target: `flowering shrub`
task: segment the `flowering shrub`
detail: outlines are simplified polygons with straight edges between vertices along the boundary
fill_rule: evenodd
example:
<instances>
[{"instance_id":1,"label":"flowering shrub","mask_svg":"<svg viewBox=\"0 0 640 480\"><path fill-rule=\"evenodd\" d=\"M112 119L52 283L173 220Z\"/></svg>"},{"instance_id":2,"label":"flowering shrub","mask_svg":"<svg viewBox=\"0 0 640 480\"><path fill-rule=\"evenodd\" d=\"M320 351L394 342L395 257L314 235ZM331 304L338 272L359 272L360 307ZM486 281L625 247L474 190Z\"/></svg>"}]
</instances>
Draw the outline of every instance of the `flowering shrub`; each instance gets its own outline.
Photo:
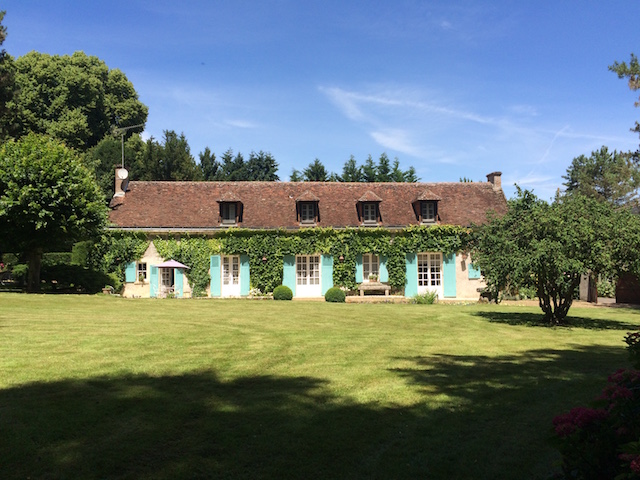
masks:
<instances>
[{"instance_id":1,"label":"flowering shrub","mask_svg":"<svg viewBox=\"0 0 640 480\"><path fill-rule=\"evenodd\" d=\"M624 339L627 344L627 348L631 362L633 363L635 368L640 369L640 332L629 332Z\"/></svg>"},{"instance_id":2,"label":"flowering shrub","mask_svg":"<svg viewBox=\"0 0 640 480\"><path fill-rule=\"evenodd\" d=\"M640 479L640 370L619 370L608 377L608 383L596 401L599 408L576 407L568 413L556 416L553 421L555 433L563 459L563 469L564 479Z\"/></svg>"}]
</instances>

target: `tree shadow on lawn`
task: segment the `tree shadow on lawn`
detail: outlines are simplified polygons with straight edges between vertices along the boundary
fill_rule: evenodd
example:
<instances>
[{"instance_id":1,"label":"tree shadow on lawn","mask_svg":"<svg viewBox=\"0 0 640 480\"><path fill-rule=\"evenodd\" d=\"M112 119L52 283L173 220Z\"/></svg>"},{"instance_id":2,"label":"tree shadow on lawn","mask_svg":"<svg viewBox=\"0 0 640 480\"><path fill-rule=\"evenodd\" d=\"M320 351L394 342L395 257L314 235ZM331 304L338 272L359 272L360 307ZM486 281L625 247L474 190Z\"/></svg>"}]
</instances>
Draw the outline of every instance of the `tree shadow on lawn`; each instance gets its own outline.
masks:
<instances>
[{"instance_id":1,"label":"tree shadow on lawn","mask_svg":"<svg viewBox=\"0 0 640 480\"><path fill-rule=\"evenodd\" d=\"M499 323L511 325L517 325L537 327L560 328L580 328L594 330L636 330L640 329L640 316L637 323L631 323L626 321L611 319L593 318L568 315L567 319L569 323L565 326L552 325L546 322L542 313L519 312L477 311L472 314L486 319L492 323ZM630 310L629 313L637 314L636 311Z\"/></svg>"},{"instance_id":2,"label":"tree shadow on lawn","mask_svg":"<svg viewBox=\"0 0 640 480\"><path fill-rule=\"evenodd\" d=\"M400 406L356 403L348 398L359 388L338 397L321 378L260 376L224 381L213 370L166 376L135 375L31 384L0 390L0 478L168 479L193 478L241 479L410 479L421 478L494 479L546 478L557 455L545 442L554 415L573 406L582 385L599 384L623 355L618 349L587 348L573 351L540 350L513 357L449 356L445 355L392 359L392 372L407 380L416 405Z\"/></svg>"}]
</instances>

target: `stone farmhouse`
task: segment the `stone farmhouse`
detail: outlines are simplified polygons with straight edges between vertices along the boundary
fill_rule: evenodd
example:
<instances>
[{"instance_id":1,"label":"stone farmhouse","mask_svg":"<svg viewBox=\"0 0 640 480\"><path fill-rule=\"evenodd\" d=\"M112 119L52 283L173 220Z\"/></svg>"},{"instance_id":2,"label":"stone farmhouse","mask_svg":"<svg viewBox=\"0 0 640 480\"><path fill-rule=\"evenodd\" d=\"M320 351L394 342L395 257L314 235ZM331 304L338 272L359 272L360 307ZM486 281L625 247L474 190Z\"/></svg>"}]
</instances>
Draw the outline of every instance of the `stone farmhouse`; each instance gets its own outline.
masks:
<instances>
[{"instance_id":1,"label":"stone farmhouse","mask_svg":"<svg viewBox=\"0 0 640 480\"><path fill-rule=\"evenodd\" d=\"M410 231L414 235L427 234L445 226L467 227L485 222L489 213L503 214L507 207L499 172L488 174L486 182L386 183L297 182L190 182L128 181L126 169L116 169L116 192L110 204L110 220L113 230L144 232L151 239L201 236L211 238L237 230L250 237L253 232L277 232L284 236L300 235L310 230L349 231L358 239L378 230L390 236L383 250L353 252L349 245L341 245L342 250L283 252L277 260L255 251L216 252L209 257L209 284L205 293L211 297L240 297L248 295L255 283L259 262L276 261L283 284L289 286L297 298L320 297L332 286L340 286L340 278L360 286L386 284L394 278L404 278L404 286L395 286L394 291L408 297L428 291L436 291L440 299L477 300L485 282L465 251L428 250L403 252L401 257L394 255L394 237ZM161 257L152 241L143 256L127 265L124 296L156 297L171 294L180 297L192 296L192 287L185 277L193 265L186 265ZM355 267L345 274L337 265L349 258L355 258ZM398 273L398 257L403 265L399 274L390 274L390 269Z\"/></svg>"}]
</instances>

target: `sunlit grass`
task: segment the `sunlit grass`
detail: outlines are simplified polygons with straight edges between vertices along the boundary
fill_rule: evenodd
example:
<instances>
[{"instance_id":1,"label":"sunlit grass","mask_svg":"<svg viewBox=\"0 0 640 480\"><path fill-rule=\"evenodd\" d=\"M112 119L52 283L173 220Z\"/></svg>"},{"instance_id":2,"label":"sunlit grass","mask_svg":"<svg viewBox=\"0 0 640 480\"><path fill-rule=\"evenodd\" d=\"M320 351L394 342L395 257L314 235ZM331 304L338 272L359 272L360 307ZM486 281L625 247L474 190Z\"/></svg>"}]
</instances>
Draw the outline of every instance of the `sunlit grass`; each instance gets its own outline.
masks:
<instances>
[{"instance_id":1,"label":"sunlit grass","mask_svg":"<svg viewBox=\"0 0 640 480\"><path fill-rule=\"evenodd\" d=\"M538 308L480 305L342 304L232 300L134 300L103 296L33 296L0 294L0 478L539 478L554 472L557 455L547 442L553 415L594 398L610 372L628 365L622 338L628 330L640 327L640 310L578 307L569 311L576 328L540 327Z\"/></svg>"}]
</instances>

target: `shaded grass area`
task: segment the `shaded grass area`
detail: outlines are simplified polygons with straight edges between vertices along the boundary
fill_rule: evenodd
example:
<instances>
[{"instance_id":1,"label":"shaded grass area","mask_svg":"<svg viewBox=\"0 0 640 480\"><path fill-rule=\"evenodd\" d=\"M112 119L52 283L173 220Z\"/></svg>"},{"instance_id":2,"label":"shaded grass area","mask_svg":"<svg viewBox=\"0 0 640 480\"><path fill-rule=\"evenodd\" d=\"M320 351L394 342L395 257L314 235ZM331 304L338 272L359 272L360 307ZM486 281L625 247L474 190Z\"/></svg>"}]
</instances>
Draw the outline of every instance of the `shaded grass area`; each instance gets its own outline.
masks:
<instances>
[{"instance_id":1,"label":"shaded grass area","mask_svg":"<svg viewBox=\"0 0 640 480\"><path fill-rule=\"evenodd\" d=\"M582 309L576 313L581 323L577 328L531 328L529 322L495 322L494 318L536 316L533 308L490 306L363 305L286 302L133 300L93 297L57 297L0 295L0 478L262 478L267 479L350 478L460 478L546 478L556 470L557 453L547 443L553 415L594 398L610 372L626 365L622 328L594 329L601 322L639 327L640 318L634 310Z\"/></svg>"}]
</instances>

